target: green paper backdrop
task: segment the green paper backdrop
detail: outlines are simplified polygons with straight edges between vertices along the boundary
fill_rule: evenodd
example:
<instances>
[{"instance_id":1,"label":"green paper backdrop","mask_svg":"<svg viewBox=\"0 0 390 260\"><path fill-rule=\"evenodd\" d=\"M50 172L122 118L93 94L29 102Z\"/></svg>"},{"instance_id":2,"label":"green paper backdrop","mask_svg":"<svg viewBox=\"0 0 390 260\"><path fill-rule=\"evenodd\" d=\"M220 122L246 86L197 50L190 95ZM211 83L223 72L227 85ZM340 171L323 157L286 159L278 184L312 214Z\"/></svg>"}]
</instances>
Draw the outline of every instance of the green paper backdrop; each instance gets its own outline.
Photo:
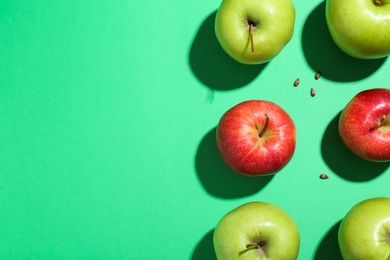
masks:
<instances>
[{"instance_id":1,"label":"green paper backdrop","mask_svg":"<svg viewBox=\"0 0 390 260\"><path fill-rule=\"evenodd\" d=\"M296 8L295 32L291 41L275 59L264 65L246 66L236 63L222 51L214 35L214 19L220 1L137 1L1 0L0 11L0 259L215 259L212 238L215 225L224 214L243 203L251 201L267 201L281 206L297 221L301 234L300 259L340 259L337 243L337 230L341 219L354 204L369 197L389 196L390 164L376 164L362 161L345 149L338 136L337 123L340 112L348 101L361 90L377 87L390 88L388 59L369 61L355 60L344 55L332 42L325 23L325 3L320 1L294 1ZM219 119L226 110L238 103L250 99L265 99L277 103L291 115L297 127L297 147L293 158L287 166L273 177L247 178L233 173L223 163L215 147L215 129ZM322 71L321 79L314 80L315 71ZM302 82L297 88L292 85L298 76ZM330 177L326 181L318 178L323 172ZM316 88L316 97L310 97L310 88Z\"/></svg>"}]
</instances>

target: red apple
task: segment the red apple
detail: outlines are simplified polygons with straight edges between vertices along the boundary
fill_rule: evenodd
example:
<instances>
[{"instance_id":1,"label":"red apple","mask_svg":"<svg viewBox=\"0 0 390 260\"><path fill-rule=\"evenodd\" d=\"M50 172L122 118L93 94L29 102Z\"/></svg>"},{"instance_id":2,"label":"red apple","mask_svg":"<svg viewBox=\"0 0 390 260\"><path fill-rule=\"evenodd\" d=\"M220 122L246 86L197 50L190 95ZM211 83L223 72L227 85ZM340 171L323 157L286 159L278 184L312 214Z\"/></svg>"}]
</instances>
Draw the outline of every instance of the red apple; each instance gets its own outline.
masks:
<instances>
[{"instance_id":1,"label":"red apple","mask_svg":"<svg viewBox=\"0 0 390 260\"><path fill-rule=\"evenodd\" d=\"M228 110L221 118L217 127L216 138L218 149L224 162L234 171L241 174L251 176L257 176L274 174L280 170L289 162L293 155L295 149L296 139L296 131L294 123L290 116L281 107L270 101L258 100L251 100L240 103Z\"/></svg>"},{"instance_id":2,"label":"red apple","mask_svg":"<svg viewBox=\"0 0 390 260\"><path fill-rule=\"evenodd\" d=\"M341 113L339 121L339 131L341 138L345 144L353 153L362 158L370 161L381 162L390 161L390 89L385 89L377 88L363 91L354 96Z\"/></svg>"}]
</instances>

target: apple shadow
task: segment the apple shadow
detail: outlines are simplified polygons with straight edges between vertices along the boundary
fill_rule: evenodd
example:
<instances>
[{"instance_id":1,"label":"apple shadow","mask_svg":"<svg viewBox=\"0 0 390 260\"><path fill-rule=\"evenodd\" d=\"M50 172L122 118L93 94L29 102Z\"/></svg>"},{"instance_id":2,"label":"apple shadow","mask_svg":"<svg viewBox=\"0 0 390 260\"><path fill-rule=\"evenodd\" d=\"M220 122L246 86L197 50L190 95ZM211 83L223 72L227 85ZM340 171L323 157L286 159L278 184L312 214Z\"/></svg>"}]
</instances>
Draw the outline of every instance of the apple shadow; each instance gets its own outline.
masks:
<instances>
[{"instance_id":1,"label":"apple shadow","mask_svg":"<svg viewBox=\"0 0 390 260\"><path fill-rule=\"evenodd\" d=\"M325 14L326 6L326 1L324 1L315 8L309 15L305 22L302 33L302 46L304 55L311 68L315 71L321 71L321 76L333 81L342 82L349 82L361 80L373 74L385 61L387 57L378 59L356 59L346 54L334 43L327 26Z\"/></svg>"},{"instance_id":2,"label":"apple shadow","mask_svg":"<svg viewBox=\"0 0 390 260\"><path fill-rule=\"evenodd\" d=\"M341 112L340 112L331 120L324 133L321 144L321 150L322 156L327 165L337 174L341 177L349 181L360 182L368 181L377 177L385 171L389 167L390 163L388 162L372 162L362 159L351 152L344 144L339 134L338 127L339 119Z\"/></svg>"},{"instance_id":3,"label":"apple shadow","mask_svg":"<svg viewBox=\"0 0 390 260\"><path fill-rule=\"evenodd\" d=\"M216 257L213 244L213 239L214 229L213 229L206 234L205 234L197 244L195 248L192 253L191 260L206 260L204 259L211 260L216 259Z\"/></svg>"},{"instance_id":4,"label":"apple shadow","mask_svg":"<svg viewBox=\"0 0 390 260\"><path fill-rule=\"evenodd\" d=\"M189 53L189 64L194 75L205 85L213 90L218 90L222 91L231 90L242 87L254 80L266 66L267 63L256 65L247 65L239 63L233 59L223 50L218 41L215 34L214 27L216 12L216 10L205 19L200 26L192 43Z\"/></svg>"},{"instance_id":5,"label":"apple shadow","mask_svg":"<svg viewBox=\"0 0 390 260\"><path fill-rule=\"evenodd\" d=\"M214 128L206 134L201 141L198 147L195 163L196 170L200 181L207 192L212 195L217 197L229 199L248 196L257 192L263 188L272 179L274 175L255 177L244 176L236 173L225 164L220 155L216 143L216 128Z\"/></svg>"},{"instance_id":6,"label":"apple shadow","mask_svg":"<svg viewBox=\"0 0 390 260\"><path fill-rule=\"evenodd\" d=\"M341 223L341 219L326 233L320 242L317 248L314 258L314 260L330 260L328 259L337 260L343 260L339 247L338 242L338 233L339 227Z\"/></svg>"}]
</instances>

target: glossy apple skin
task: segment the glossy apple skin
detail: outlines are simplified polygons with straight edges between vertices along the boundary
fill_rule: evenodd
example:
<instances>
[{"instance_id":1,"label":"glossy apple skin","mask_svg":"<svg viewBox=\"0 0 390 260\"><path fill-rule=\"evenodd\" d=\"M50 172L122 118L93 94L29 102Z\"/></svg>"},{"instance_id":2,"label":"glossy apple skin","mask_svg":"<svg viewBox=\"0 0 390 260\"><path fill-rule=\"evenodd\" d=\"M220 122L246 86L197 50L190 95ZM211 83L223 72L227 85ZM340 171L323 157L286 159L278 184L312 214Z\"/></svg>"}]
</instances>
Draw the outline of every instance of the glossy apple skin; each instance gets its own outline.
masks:
<instances>
[{"instance_id":1,"label":"glossy apple skin","mask_svg":"<svg viewBox=\"0 0 390 260\"><path fill-rule=\"evenodd\" d=\"M389 259L390 253L390 198L380 197L376 198L371 198L358 203L348 212L342 221L339 228L338 238L340 250L344 260L368 259L375 260Z\"/></svg>"},{"instance_id":2,"label":"glossy apple skin","mask_svg":"<svg viewBox=\"0 0 390 260\"><path fill-rule=\"evenodd\" d=\"M390 161L390 90L376 88L363 91L354 96L341 113L339 121L339 131L341 139L352 152L363 159L376 162L383 162ZM381 124L382 116L386 116L383 127L377 127Z\"/></svg>"},{"instance_id":3,"label":"glossy apple skin","mask_svg":"<svg viewBox=\"0 0 390 260\"><path fill-rule=\"evenodd\" d=\"M387 0L378 0L387 3L379 6L374 4L374 0L326 0L326 20L331 35L334 41L344 52L353 57L364 59L371 59L385 57L390 53L390 6Z\"/></svg>"},{"instance_id":4,"label":"glossy apple skin","mask_svg":"<svg viewBox=\"0 0 390 260\"><path fill-rule=\"evenodd\" d=\"M216 137L217 146L223 160L232 170L238 173L249 176L257 176L274 174L282 169L290 160L294 154L296 142L296 129L293 121L286 111L276 104L272 102L263 100L249 100L236 105L227 111L221 118L217 126ZM259 134L264 127L266 119L265 113L269 118L269 123L267 129L263 135L259 138Z\"/></svg>"},{"instance_id":5,"label":"glossy apple skin","mask_svg":"<svg viewBox=\"0 0 390 260\"><path fill-rule=\"evenodd\" d=\"M214 232L214 246L217 259L222 260L227 259L232 260L239 259L258 260L262 252L255 249L246 249L246 244L257 243L261 241L265 241L266 245L264 249L268 259L274 259L293 260L297 258L299 252L300 240L299 230L297 225L288 213L278 206L265 202L249 202L236 208L225 215L218 223Z\"/></svg>"},{"instance_id":6,"label":"glossy apple skin","mask_svg":"<svg viewBox=\"0 0 390 260\"><path fill-rule=\"evenodd\" d=\"M237 61L244 64L259 64L264 63L274 58L285 46L291 39L294 31L295 19L295 9L291 0L280 0L276 1L272 0L223 0L216 14L215 27L215 32L218 40L227 54ZM249 32L249 26L248 21L252 21L256 23L253 34L255 49L255 53L252 53Z\"/></svg>"}]
</instances>

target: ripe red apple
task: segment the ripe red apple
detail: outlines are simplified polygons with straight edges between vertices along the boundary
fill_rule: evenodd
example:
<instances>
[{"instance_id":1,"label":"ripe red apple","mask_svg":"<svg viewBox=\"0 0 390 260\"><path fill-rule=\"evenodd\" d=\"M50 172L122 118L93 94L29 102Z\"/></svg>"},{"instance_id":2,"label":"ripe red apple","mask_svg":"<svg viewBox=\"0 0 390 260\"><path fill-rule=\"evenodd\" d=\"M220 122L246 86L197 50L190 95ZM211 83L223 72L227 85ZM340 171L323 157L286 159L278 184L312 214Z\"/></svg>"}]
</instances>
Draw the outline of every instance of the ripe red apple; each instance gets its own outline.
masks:
<instances>
[{"instance_id":1,"label":"ripe red apple","mask_svg":"<svg viewBox=\"0 0 390 260\"><path fill-rule=\"evenodd\" d=\"M296 131L294 122L288 114L281 107L270 101L258 100L251 100L240 103L228 110L221 118L217 127L216 136L217 146L223 160L234 171L241 174L251 176L269 175L277 172L283 168L291 159L295 150L296 138Z\"/></svg>"},{"instance_id":2,"label":"ripe red apple","mask_svg":"<svg viewBox=\"0 0 390 260\"><path fill-rule=\"evenodd\" d=\"M352 98L341 113L339 121L339 132L342 140L349 149L358 156L369 161L380 162L390 161L390 89L385 89L377 88L362 91Z\"/></svg>"}]
</instances>

